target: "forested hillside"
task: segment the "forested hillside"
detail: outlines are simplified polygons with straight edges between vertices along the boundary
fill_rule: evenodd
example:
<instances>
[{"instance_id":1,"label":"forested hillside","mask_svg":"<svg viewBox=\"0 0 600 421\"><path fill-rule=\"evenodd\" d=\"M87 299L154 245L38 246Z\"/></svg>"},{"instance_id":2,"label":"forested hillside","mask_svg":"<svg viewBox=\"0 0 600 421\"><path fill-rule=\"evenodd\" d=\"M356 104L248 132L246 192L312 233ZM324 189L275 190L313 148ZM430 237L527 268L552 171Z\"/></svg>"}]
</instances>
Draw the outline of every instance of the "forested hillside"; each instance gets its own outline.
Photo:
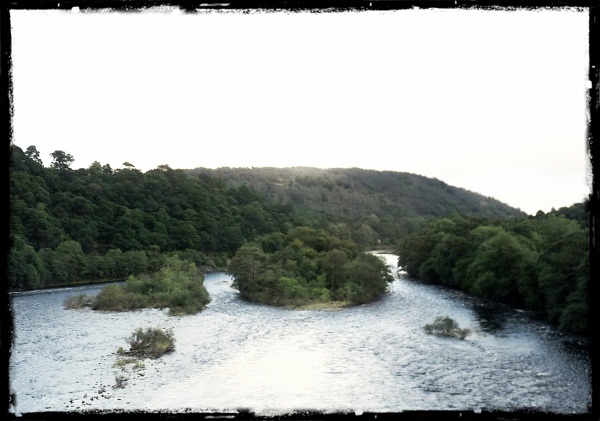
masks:
<instances>
[{"instance_id":1,"label":"forested hillside","mask_svg":"<svg viewBox=\"0 0 600 421\"><path fill-rule=\"evenodd\" d=\"M132 274L156 271L163 265L166 255L176 253L200 266L226 267L228 258L243 244L259 235L283 231L296 224L292 206L268 204L245 186L229 187L220 179L203 174L193 177L184 172L164 165L144 173L125 162L120 170L95 162L86 169L72 169L73 156L63 151L54 151L51 165L44 168L34 145L25 151L12 144L10 176L10 220L11 244L9 258L9 289L29 289L94 280L123 279Z\"/></svg>"},{"instance_id":2,"label":"forested hillside","mask_svg":"<svg viewBox=\"0 0 600 421\"><path fill-rule=\"evenodd\" d=\"M318 221L321 227L347 231L358 244L396 244L398 239L422 226L428 219L458 213L469 216L499 219L525 216L525 213L493 199L464 189L451 186L439 180L408 173L357 169L321 169L305 167L287 168L224 168L214 169L198 168L186 171L193 175L201 174L221 177L230 187L249 186L270 204L293 205L298 214L313 225Z\"/></svg>"},{"instance_id":3,"label":"forested hillside","mask_svg":"<svg viewBox=\"0 0 600 421\"><path fill-rule=\"evenodd\" d=\"M468 215L502 218L523 214L493 199L450 186L440 181L411 174L350 169L322 170L310 168L277 169L273 168L194 170L172 169L166 164L144 173L125 161L118 170L94 161L88 168L72 169L74 157L61 150L53 151L51 165L45 168L34 145L24 150L12 144L10 176L11 243L9 273L10 289L28 289L93 280L122 279L132 274L156 271L160 267L166 254L176 253L200 266L224 267L240 246L259 236L275 232L287 233L291 227L300 226L324 229L341 239L352 240L363 248L396 244L398 239L422 226L429 218L458 212Z\"/></svg>"},{"instance_id":4,"label":"forested hillside","mask_svg":"<svg viewBox=\"0 0 600 421\"><path fill-rule=\"evenodd\" d=\"M361 257L360 251L384 245L398 250L401 264L414 278L461 289L478 296L542 312L562 329L583 334L587 331L589 268L587 241L587 212L583 203L532 217L490 198L448 185L440 181L411 174L353 169L276 168L180 170L164 165L144 173L125 161L119 170L95 161L86 169L71 169L74 158L64 151L53 151L51 165L45 168L34 145L24 150L12 144L10 176L10 245L8 278L10 290L24 290L84 282L126 279L130 275L157 273L174 254L203 268L229 268L241 293L259 301L273 303L319 302L331 299L359 302L372 299L382 292L386 283L384 275L367 285L355 276L359 268L372 265ZM326 269L343 253L347 258L334 274ZM249 277L247 267L260 268Z\"/></svg>"},{"instance_id":5,"label":"forested hillside","mask_svg":"<svg viewBox=\"0 0 600 421\"><path fill-rule=\"evenodd\" d=\"M399 264L415 279L460 289L477 296L518 307L541 312L562 330L582 334L588 332L589 291L590 285L588 234L586 211L583 203L546 214L539 212L535 216L503 221L468 218L458 215L432 220L426 227L403 238L399 245Z\"/></svg>"}]
</instances>

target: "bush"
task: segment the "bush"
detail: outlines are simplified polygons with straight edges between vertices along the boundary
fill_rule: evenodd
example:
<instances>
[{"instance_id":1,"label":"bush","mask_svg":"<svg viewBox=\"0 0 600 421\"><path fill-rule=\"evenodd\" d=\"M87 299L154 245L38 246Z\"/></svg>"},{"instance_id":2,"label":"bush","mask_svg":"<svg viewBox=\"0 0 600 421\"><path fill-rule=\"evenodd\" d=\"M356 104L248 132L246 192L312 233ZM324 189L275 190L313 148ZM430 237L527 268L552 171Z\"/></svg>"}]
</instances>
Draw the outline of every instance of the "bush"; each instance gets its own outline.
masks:
<instances>
[{"instance_id":1,"label":"bush","mask_svg":"<svg viewBox=\"0 0 600 421\"><path fill-rule=\"evenodd\" d=\"M116 376L115 377L115 385L112 387L117 388L125 388L126 385L128 380L127 377L126 377L122 375L118 375Z\"/></svg>"},{"instance_id":2,"label":"bush","mask_svg":"<svg viewBox=\"0 0 600 421\"><path fill-rule=\"evenodd\" d=\"M91 306L93 301L93 297L88 296L85 294L77 294L79 295L69 296L65 299L64 304L65 309L80 309Z\"/></svg>"},{"instance_id":3,"label":"bush","mask_svg":"<svg viewBox=\"0 0 600 421\"><path fill-rule=\"evenodd\" d=\"M462 339L471 334L471 329L461 329L456 321L447 316L441 316L436 318L433 324L425 325L424 329L427 334L434 334L442 336L456 337Z\"/></svg>"},{"instance_id":4,"label":"bush","mask_svg":"<svg viewBox=\"0 0 600 421\"><path fill-rule=\"evenodd\" d=\"M111 311L128 311L146 307L147 303L147 299L143 295L135 294L125 290L122 286L115 284L111 284L104 287L96 297L92 304L92 309L96 310Z\"/></svg>"},{"instance_id":5,"label":"bush","mask_svg":"<svg viewBox=\"0 0 600 421\"><path fill-rule=\"evenodd\" d=\"M130 349L127 354L140 357L157 358L167 353L174 351L175 347L175 340L171 330L167 330L165 331L160 328L149 328L145 330L141 328L139 328L127 339Z\"/></svg>"},{"instance_id":6,"label":"bush","mask_svg":"<svg viewBox=\"0 0 600 421\"><path fill-rule=\"evenodd\" d=\"M202 311L211 300L210 296L203 284L204 275L194 264L180 259L175 255L166 259L165 267L154 273L135 276L131 275L124 284L113 284L107 285L93 298L89 298L83 295L67 297L64 304L66 308L81 308L89 305L93 310L112 311L128 311L146 308L169 308L172 315L194 314Z\"/></svg>"}]
</instances>

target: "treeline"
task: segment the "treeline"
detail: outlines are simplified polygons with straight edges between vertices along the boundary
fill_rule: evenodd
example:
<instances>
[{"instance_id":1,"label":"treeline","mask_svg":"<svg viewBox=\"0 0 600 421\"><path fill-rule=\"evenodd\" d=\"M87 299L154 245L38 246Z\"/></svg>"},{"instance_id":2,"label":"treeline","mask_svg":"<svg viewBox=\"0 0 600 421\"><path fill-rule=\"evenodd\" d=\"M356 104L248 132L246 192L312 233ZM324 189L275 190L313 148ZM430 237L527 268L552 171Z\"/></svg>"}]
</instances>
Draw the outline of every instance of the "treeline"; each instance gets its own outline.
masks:
<instances>
[{"instance_id":1,"label":"treeline","mask_svg":"<svg viewBox=\"0 0 600 421\"><path fill-rule=\"evenodd\" d=\"M492 198L449 185L437 179L401 172L368 170L355 168L345 169L321 169L306 167L287 168L223 168L215 169L197 168L186 172L196 175L202 174L222 177L232 188L247 185L269 203L293 206L305 225L316 226L327 229L334 224L338 230L347 231L356 243L375 247L379 244L394 245L398 239L423 226L429 219L458 213L469 216L500 219L526 216L522 212Z\"/></svg>"},{"instance_id":2,"label":"treeline","mask_svg":"<svg viewBox=\"0 0 600 421\"><path fill-rule=\"evenodd\" d=\"M375 255L361 252L353 241L339 238L322 230L305 227L296 227L287 234L281 233L274 233L259 237L241 247L229 263L229 271L234 277L234 285L244 298L261 303L277 305L302 305L312 303L328 303L332 301L339 301L348 304L358 304L373 301L386 291L388 284L393 278L387 265Z\"/></svg>"},{"instance_id":3,"label":"treeline","mask_svg":"<svg viewBox=\"0 0 600 421\"><path fill-rule=\"evenodd\" d=\"M556 324L561 330L581 334L588 334L589 249L585 213L582 203L547 214L539 211L537 215L514 220L496 221L471 218L455 215L431 221L425 228L406 237L399 243L399 265L405 269L409 275L424 281L460 289L474 295L521 308L542 312L550 322ZM577 220L565 218L564 214L571 214Z\"/></svg>"},{"instance_id":4,"label":"treeline","mask_svg":"<svg viewBox=\"0 0 600 421\"><path fill-rule=\"evenodd\" d=\"M178 171L165 165L143 173L127 162L118 170L96 162L84 169L71 169L73 157L63 151L53 151L51 165L45 168L34 145L24 150L11 144L10 191L10 249L8 259L8 290L25 290L83 282L127 279L131 275L153 274L164 268L169 256L177 255L201 268L227 268L227 263L242 294L253 300L281 305L336 300L355 303L369 301L384 292L388 279L385 267L375 256L361 253L364 248L396 243L399 238L400 263L413 277L458 288L485 298L544 312L550 321L571 332L587 331L587 285L589 281L586 213L582 204L530 217L495 200L424 177L411 174L350 169L322 170L306 168L279 169L267 168Z\"/></svg>"},{"instance_id":5,"label":"treeline","mask_svg":"<svg viewBox=\"0 0 600 421\"><path fill-rule=\"evenodd\" d=\"M10 227L11 237L8 278L10 290L24 290L99 280L125 279L130 275L157 271L164 263L165 256L177 254L201 267L223 268L240 246L262 235L275 232L287 233L294 226L304 226L323 229L340 238L351 239L363 248L394 244L396 240L424 225L429 218L457 211L481 216L510 217L522 213L492 199L449 186L440 181L410 174L353 169L325 170L302 168L291 169L181 170L162 165L144 173L126 161L118 170L94 161L88 168L72 169L73 156L61 150L53 151L51 164L45 168L35 145L23 150L14 144L10 146Z\"/></svg>"},{"instance_id":6,"label":"treeline","mask_svg":"<svg viewBox=\"0 0 600 421\"><path fill-rule=\"evenodd\" d=\"M8 280L10 290L24 290L96 280L125 279L130 275L156 271L164 265L165 256L175 253L199 266L225 267L228 259L243 244L260 235L287 230L297 224L292 206L270 204L245 186L229 187L219 178L203 174L194 177L165 165L143 173L127 162L118 170L94 161L87 169L72 169L73 156L63 151L52 152L52 164L45 168L34 145L24 150L11 144L10 193L10 224L11 242L9 255Z\"/></svg>"}]
</instances>

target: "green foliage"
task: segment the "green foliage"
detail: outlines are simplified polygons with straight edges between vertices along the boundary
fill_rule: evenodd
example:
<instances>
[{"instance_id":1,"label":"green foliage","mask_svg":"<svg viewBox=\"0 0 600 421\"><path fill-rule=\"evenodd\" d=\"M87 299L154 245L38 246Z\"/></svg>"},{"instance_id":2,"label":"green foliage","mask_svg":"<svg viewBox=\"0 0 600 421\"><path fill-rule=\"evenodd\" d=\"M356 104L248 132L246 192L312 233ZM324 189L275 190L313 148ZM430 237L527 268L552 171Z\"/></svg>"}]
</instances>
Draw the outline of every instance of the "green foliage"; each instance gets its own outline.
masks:
<instances>
[{"instance_id":1,"label":"green foliage","mask_svg":"<svg viewBox=\"0 0 600 421\"><path fill-rule=\"evenodd\" d=\"M73 156L61 150L57 150L49 154L53 157L51 167L58 170L62 171L69 170L71 164L74 160Z\"/></svg>"},{"instance_id":2,"label":"green foliage","mask_svg":"<svg viewBox=\"0 0 600 421\"><path fill-rule=\"evenodd\" d=\"M509 221L478 220L456 216L432 221L422 229L404 238L399 245L399 264L412 276L423 280L461 289L481 297L528 309L544 312L548 320L564 331L583 334L589 331L587 320L589 274L587 234L578 221L570 220L559 214L552 213L548 214L539 213L535 216Z\"/></svg>"},{"instance_id":3,"label":"green foliage","mask_svg":"<svg viewBox=\"0 0 600 421\"><path fill-rule=\"evenodd\" d=\"M448 185L438 180L401 172L363 170L355 168L347 169L321 169L302 167L288 168L223 168L215 169L197 168L187 173L220 177L233 187L248 186L270 204L292 205L298 214L300 224L316 228L323 228L331 226L344 227L351 239L364 247L375 247L381 244L393 244L396 238L401 238L423 225L429 218L446 216L452 213L491 218L502 218L524 216L523 212L512 208L491 198Z\"/></svg>"},{"instance_id":4,"label":"green foliage","mask_svg":"<svg viewBox=\"0 0 600 421\"><path fill-rule=\"evenodd\" d=\"M105 286L95 298L92 304L92 309L108 311L126 311L149 307L158 308L169 308L172 315L194 314L204 309L210 301L210 297L203 284L203 273L192 263L181 259L177 256L168 257L165 266L156 273L137 276L130 276L124 285L113 284Z\"/></svg>"},{"instance_id":5,"label":"green foliage","mask_svg":"<svg viewBox=\"0 0 600 421\"><path fill-rule=\"evenodd\" d=\"M8 274L9 289L15 290L26 289L26 290L39 288L43 285L44 269L43 264L39 256L35 251L33 247L27 244L22 236L16 235L12 237L13 243L8 256Z\"/></svg>"},{"instance_id":6,"label":"green foliage","mask_svg":"<svg viewBox=\"0 0 600 421\"><path fill-rule=\"evenodd\" d=\"M233 286L238 289L243 297L253 301L275 305L292 306L330 302L332 299L357 304L372 301L386 291L388 283L394 280L383 260L371 254L359 253L355 244L348 240L343 240L323 230L306 227L296 227L287 234L273 234L257 238L255 242L248 243L241 247L231 260L228 269L234 278Z\"/></svg>"},{"instance_id":7,"label":"green foliage","mask_svg":"<svg viewBox=\"0 0 600 421\"><path fill-rule=\"evenodd\" d=\"M448 316L440 316L435 319L434 324L428 324L424 326L424 329L427 334L433 334L443 336L452 337L456 337L463 340L473 332L467 328L461 328L456 321Z\"/></svg>"},{"instance_id":8,"label":"green foliage","mask_svg":"<svg viewBox=\"0 0 600 421\"><path fill-rule=\"evenodd\" d=\"M259 245L255 243L247 243L241 247L229 263L228 271L233 275L234 279L233 287L238 288L243 295L247 295L256 289L259 279L261 279L265 272L264 268L267 258L267 256Z\"/></svg>"},{"instance_id":9,"label":"green foliage","mask_svg":"<svg viewBox=\"0 0 600 421\"><path fill-rule=\"evenodd\" d=\"M372 301L380 296L387 288L387 284L394 280L386 264L376 256L371 254L361 253L354 259L346 264L343 268L344 278L342 284L348 286L351 293L349 297L347 293L342 298L358 304Z\"/></svg>"},{"instance_id":10,"label":"green foliage","mask_svg":"<svg viewBox=\"0 0 600 421\"><path fill-rule=\"evenodd\" d=\"M92 304L92 308L95 310L112 311L128 311L147 307L149 304L145 295L138 295L128 292L123 286L116 284L111 284L106 286L105 286L95 298Z\"/></svg>"},{"instance_id":11,"label":"green foliage","mask_svg":"<svg viewBox=\"0 0 600 421\"><path fill-rule=\"evenodd\" d=\"M120 170L95 162L86 169L70 169L74 158L64 151L53 151L51 165L44 168L34 145L25 151L11 144L10 179L11 235L15 244L9 260L9 286L13 291L102 280L125 280L128 276L157 271L162 265L160 255L181 253L198 263L192 252L201 252L203 266L213 263L222 267L241 245L260 235L287 230L296 224L294 212L290 206L268 203L247 187L229 187L220 179L208 175L194 176L164 165L144 173L127 162Z\"/></svg>"},{"instance_id":12,"label":"green foliage","mask_svg":"<svg viewBox=\"0 0 600 421\"><path fill-rule=\"evenodd\" d=\"M535 279L530 279L534 274L537 257L535 251L529 249L514 235L506 232L502 228L498 228L498 232L492 237L481 244L476 251L472 262L467 269L467 276L472 281L470 291L482 297L517 305L524 304L531 308L537 307L538 292Z\"/></svg>"},{"instance_id":13,"label":"green foliage","mask_svg":"<svg viewBox=\"0 0 600 421\"><path fill-rule=\"evenodd\" d=\"M72 170L73 156L61 150L53 151L51 166L43 167L38 149L33 145L24 150L11 144L10 179L11 235L23 240L9 260L9 287L16 290L103 280L115 280L158 270L161 264L155 255L200 251L204 254L203 265L213 264L222 266L242 245L269 234L286 233L298 226L332 230L339 245L352 240L362 247L389 244L424 224L427 219L454 211L501 216L514 215L517 211L490 199L448 186L441 182L409 174L358 170L266 169L177 170L164 165L143 173L127 162L118 170L94 161L88 168ZM334 248L323 236L306 239L300 231L295 236L318 253ZM314 278L317 270L305 262L295 262L303 268L302 277ZM272 236L273 245L264 243L266 253L277 247L277 236Z\"/></svg>"}]
</instances>

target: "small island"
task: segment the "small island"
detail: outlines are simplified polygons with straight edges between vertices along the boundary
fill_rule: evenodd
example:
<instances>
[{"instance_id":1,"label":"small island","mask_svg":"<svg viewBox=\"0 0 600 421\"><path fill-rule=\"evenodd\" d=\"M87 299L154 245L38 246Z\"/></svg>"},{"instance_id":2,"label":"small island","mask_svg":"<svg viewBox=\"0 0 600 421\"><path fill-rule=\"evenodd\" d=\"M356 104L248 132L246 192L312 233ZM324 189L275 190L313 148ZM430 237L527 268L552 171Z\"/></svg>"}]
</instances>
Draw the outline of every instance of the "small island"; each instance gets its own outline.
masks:
<instances>
[{"instance_id":1,"label":"small island","mask_svg":"<svg viewBox=\"0 0 600 421\"><path fill-rule=\"evenodd\" d=\"M67 297L64 304L66 309L75 309L85 307L90 307L95 310L112 311L129 311L144 308L168 308L171 315L195 314L203 310L211 299L203 283L204 277L203 273L191 262L181 259L176 254L167 258L163 267L157 272L151 274L131 275L124 284L111 284L104 286L98 295L91 297L81 294Z\"/></svg>"},{"instance_id":2,"label":"small island","mask_svg":"<svg viewBox=\"0 0 600 421\"><path fill-rule=\"evenodd\" d=\"M448 316L438 316L432 324L428 324L424 326L424 329L427 334L432 334L440 336L451 337L455 337L463 340L472 333L471 329L465 328L461 328L456 321Z\"/></svg>"},{"instance_id":3,"label":"small island","mask_svg":"<svg viewBox=\"0 0 600 421\"><path fill-rule=\"evenodd\" d=\"M335 309L374 301L387 291L388 284L394 280L388 266L375 254L362 252L354 242L348 239L342 239L324 230L298 226L287 233L275 233L262 236L242 246L231 260L227 270L234 277L233 287L239 290L242 297L250 301L259 303L299 309Z\"/></svg>"}]
</instances>

